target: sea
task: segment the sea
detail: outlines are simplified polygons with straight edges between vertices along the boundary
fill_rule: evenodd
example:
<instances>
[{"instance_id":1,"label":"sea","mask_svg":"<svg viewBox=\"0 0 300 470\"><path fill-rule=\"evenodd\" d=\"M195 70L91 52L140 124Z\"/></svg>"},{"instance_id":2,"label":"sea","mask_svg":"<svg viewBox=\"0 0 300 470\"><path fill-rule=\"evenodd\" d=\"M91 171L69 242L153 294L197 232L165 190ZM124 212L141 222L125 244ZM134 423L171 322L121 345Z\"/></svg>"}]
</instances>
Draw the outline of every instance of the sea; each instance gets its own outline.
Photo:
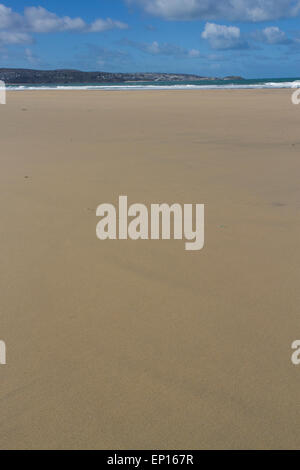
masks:
<instances>
[{"instance_id":1,"label":"sea","mask_svg":"<svg viewBox=\"0 0 300 470\"><path fill-rule=\"evenodd\" d=\"M109 91L134 90L187 90L208 89L212 90L217 89L273 89L296 88L300 87L300 78L268 78L266 79L254 79L232 80L214 80L184 81L176 82L172 81L142 82L132 82L93 84L60 84L42 85L31 84L17 85L7 85L7 89L20 91L25 90L105 90Z\"/></svg>"}]
</instances>

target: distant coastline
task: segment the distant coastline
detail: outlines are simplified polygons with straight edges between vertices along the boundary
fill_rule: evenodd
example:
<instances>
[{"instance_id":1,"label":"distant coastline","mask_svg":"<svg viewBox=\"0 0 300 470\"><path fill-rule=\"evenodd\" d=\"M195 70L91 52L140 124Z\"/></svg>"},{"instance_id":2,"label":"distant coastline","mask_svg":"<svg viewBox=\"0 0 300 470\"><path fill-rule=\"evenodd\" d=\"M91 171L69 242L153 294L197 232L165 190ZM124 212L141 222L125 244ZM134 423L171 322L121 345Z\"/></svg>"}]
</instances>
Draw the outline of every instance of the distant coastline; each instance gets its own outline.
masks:
<instances>
[{"instance_id":1,"label":"distant coastline","mask_svg":"<svg viewBox=\"0 0 300 470\"><path fill-rule=\"evenodd\" d=\"M185 74L153 73L120 73L98 72L85 72L77 70L45 70L23 69L0 68L0 80L4 80L6 84L16 85L25 84L45 85L56 84L68 85L72 84L85 85L83 84L123 83L150 82L173 82L194 81L243 80L243 78L238 76L230 76L222 78L199 76L201 75Z\"/></svg>"},{"instance_id":2,"label":"distant coastline","mask_svg":"<svg viewBox=\"0 0 300 470\"><path fill-rule=\"evenodd\" d=\"M2 68L0 71L0 80L3 80L9 90L23 91L24 90L108 90L165 90L226 89L230 90L235 89L270 89L295 88L300 81L300 78L262 78L248 79L238 76L229 76L221 78L215 77L206 77L198 75L182 74L152 73L130 73L88 72L84 72L76 70L50 70L46 71L42 70Z\"/></svg>"}]
</instances>

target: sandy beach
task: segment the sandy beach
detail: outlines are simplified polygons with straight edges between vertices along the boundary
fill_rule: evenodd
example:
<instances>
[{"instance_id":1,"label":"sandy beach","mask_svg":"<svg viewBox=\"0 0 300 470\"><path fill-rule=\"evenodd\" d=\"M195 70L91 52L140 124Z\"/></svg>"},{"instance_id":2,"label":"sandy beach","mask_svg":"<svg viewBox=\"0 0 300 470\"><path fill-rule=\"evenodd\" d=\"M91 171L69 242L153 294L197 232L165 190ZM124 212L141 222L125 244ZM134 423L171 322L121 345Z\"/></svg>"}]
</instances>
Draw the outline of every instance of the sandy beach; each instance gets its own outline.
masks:
<instances>
[{"instance_id":1,"label":"sandy beach","mask_svg":"<svg viewBox=\"0 0 300 470\"><path fill-rule=\"evenodd\" d=\"M199 91L38 91L8 92L6 106L0 106L1 261L0 266L1 306L0 338L7 346L7 366L0 366L0 449L292 449L300 447L299 422L300 367L291 364L291 343L300 337L300 184L300 106L291 105L291 90L207 90ZM116 204L121 194L127 195L130 203L204 203L206 209L205 248L198 252L185 252L182 241L101 241L96 238L96 207L103 202Z\"/></svg>"}]
</instances>

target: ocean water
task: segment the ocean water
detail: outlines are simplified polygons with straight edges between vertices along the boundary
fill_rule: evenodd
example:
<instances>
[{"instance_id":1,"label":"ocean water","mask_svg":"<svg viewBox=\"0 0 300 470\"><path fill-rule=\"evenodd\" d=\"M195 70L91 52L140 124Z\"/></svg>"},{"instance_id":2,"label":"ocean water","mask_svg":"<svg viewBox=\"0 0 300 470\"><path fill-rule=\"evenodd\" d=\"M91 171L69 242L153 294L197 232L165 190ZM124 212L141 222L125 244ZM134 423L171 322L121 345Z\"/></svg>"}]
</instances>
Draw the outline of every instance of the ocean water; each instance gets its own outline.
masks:
<instances>
[{"instance_id":1,"label":"ocean water","mask_svg":"<svg viewBox=\"0 0 300 470\"><path fill-rule=\"evenodd\" d=\"M63 84L39 85L32 84L16 85L8 85L6 89L19 91L26 90L111 90L184 90L207 89L270 89L295 88L300 87L300 79L295 78L269 79L229 80L216 80L212 81L208 80L173 82L168 81L150 82L133 82L94 84L77 84L67 85Z\"/></svg>"}]
</instances>

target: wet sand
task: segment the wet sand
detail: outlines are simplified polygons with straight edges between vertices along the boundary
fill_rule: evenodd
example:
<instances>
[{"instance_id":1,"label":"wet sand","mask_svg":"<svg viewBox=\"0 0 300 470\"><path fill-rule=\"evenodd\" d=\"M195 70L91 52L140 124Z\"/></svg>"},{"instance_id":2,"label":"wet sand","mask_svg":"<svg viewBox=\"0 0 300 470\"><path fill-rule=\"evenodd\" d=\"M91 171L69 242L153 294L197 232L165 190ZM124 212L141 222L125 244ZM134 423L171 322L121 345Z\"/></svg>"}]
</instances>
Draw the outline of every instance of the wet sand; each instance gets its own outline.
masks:
<instances>
[{"instance_id":1,"label":"wet sand","mask_svg":"<svg viewBox=\"0 0 300 470\"><path fill-rule=\"evenodd\" d=\"M223 91L150 91L132 92L70 91L10 92L5 106L0 106L0 208L1 286L0 337L7 345L7 366L0 366L0 449L291 449L300 447L299 422L300 367L291 364L291 343L300 337L300 184L300 106L291 105L291 90ZM117 205L119 195L127 195L130 203L206 203L206 239L204 251L186 252L182 241L101 241L96 238L96 207L105 201Z\"/></svg>"}]
</instances>

